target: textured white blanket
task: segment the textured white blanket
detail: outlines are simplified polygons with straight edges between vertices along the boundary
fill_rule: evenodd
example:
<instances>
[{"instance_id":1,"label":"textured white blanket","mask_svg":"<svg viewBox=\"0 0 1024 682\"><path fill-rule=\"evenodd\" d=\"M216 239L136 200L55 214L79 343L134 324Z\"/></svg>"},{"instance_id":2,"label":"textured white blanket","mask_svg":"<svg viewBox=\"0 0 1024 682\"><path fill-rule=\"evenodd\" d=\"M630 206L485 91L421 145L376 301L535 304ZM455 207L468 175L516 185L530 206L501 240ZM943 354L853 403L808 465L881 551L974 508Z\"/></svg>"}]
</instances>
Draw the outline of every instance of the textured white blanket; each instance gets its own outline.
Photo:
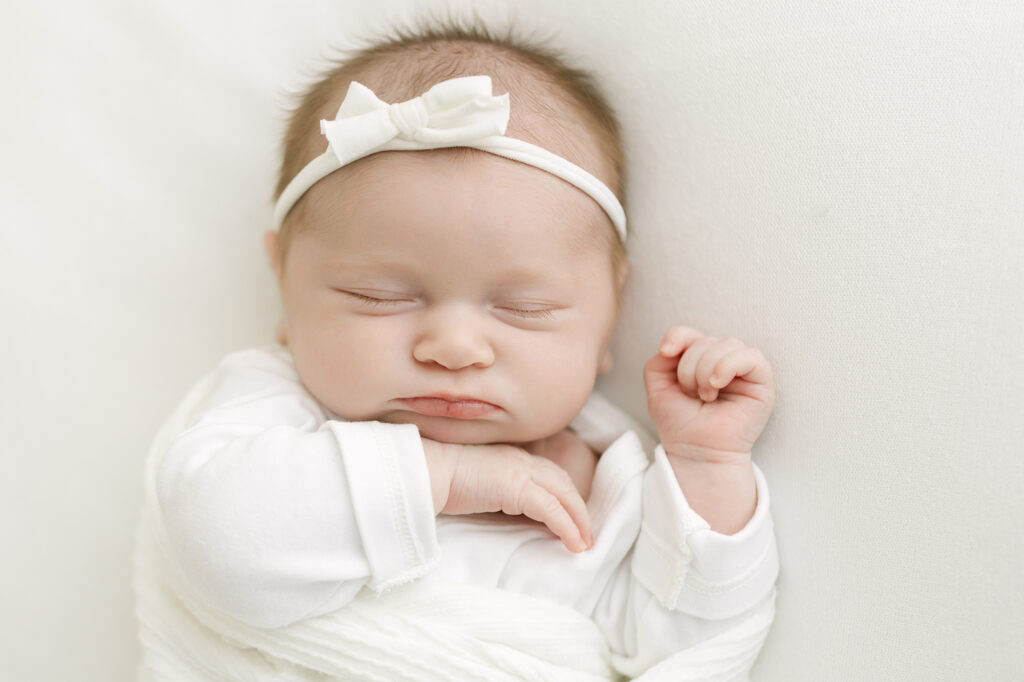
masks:
<instances>
[{"instance_id":1,"label":"textured white blanket","mask_svg":"<svg viewBox=\"0 0 1024 682\"><path fill-rule=\"evenodd\" d=\"M150 542L137 556L138 614L148 670L140 679L167 680L295 681L318 680L442 681L455 680L613 680L608 649L594 623L571 609L512 592L463 586L411 583L378 596L364 589L348 606L325 616L304 620L281 628L265 629L248 626L207 608L161 555L156 542Z\"/></svg>"},{"instance_id":2,"label":"textured white blanket","mask_svg":"<svg viewBox=\"0 0 1024 682\"><path fill-rule=\"evenodd\" d=\"M276 629L253 628L206 608L160 557L153 542L137 555L142 570L137 572L138 614L146 656L139 680L243 681L370 680L390 681L507 680L617 680L603 637L590 620L571 609L512 592L456 585L414 583L377 596L365 590L343 610ZM771 602L766 608L734 629L670 658L644 674L641 680L743 680L761 647L774 614Z\"/></svg>"},{"instance_id":3,"label":"textured white blanket","mask_svg":"<svg viewBox=\"0 0 1024 682\"><path fill-rule=\"evenodd\" d=\"M144 652L139 681L222 681L243 682L328 680L435 681L460 680L615 680L614 660L599 630L589 619L569 608L508 591L449 584L413 582L378 596L364 589L345 609L271 630L249 626L208 608L178 572L167 554L156 506L148 505L139 527L135 577L137 613ZM644 673L641 680L743 680L760 649L775 613L772 600L739 626L674 656Z\"/></svg>"}]
</instances>

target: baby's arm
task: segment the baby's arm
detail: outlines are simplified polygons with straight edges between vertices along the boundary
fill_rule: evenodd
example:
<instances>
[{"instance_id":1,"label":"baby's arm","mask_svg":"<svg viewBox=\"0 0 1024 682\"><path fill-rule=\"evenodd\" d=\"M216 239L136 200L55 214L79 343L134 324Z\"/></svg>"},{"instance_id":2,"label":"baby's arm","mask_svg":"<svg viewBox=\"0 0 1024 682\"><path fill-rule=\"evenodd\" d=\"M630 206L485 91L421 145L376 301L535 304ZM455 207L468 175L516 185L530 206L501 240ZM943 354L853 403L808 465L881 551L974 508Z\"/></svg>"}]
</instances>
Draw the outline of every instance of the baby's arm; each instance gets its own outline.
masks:
<instances>
[{"instance_id":1,"label":"baby's arm","mask_svg":"<svg viewBox=\"0 0 1024 682\"><path fill-rule=\"evenodd\" d=\"M252 626L275 627L341 608L365 585L379 590L423 576L439 557L430 482L416 426L332 421L300 383L286 353L263 349L231 354L192 392L172 419L167 435L157 438L155 482L161 520L175 561L206 603Z\"/></svg>"},{"instance_id":2,"label":"baby's arm","mask_svg":"<svg viewBox=\"0 0 1024 682\"><path fill-rule=\"evenodd\" d=\"M174 556L188 578L210 604L248 624L274 627L341 608L365 585L378 590L423 576L439 557L434 514L500 510L539 518L576 550L591 536L585 507L564 472L547 461L512 446L455 446L422 440L414 425L332 421L303 387L284 351L253 350L229 355L211 375L191 392L171 422L175 427L161 443L155 481L162 519Z\"/></svg>"},{"instance_id":3,"label":"baby's arm","mask_svg":"<svg viewBox=\"0 0 1024 682\"><path fill-rule=\"evenodd\" d=\"M717 533L732 534L742 529L752 517L758 500L751 460L751 448L766 424L774 403L774 387L770 365L761 353L736 339L717 339L687 327L674 327L665 334L658 353L646 364L644 374L649 408L669 462L688 503Z\"/></svg>"},{"instance_id":4,"label":"baby's arm","mask_svg":"<svg viewBox=\"0 0 1024 682\"><path fill-rule=\"evenodd\" d=\"M673 680L679 670L690 670L697 662L707 676L740 676L752 666L772 622L778 558L769 508L769 495L765 479L751 461L751 448L768 420L774 398L770 368L761 353L735 340L719 341L690 328L675 327L665 335L658 353L647 363L644 373L650 411L662 441L643 477L640 526L629 561L618 567L595 612L615 654L616 669L633 678L658 665L659 675Z\"/></svg>"},{"instance_id":5,"label":"baby's arm","mask_svg":"<svg viewBox=\"0 0 1024 682\"><path fill-rule=\"evenodd\" d=\"M773 403L771 370L761 354L736 340L721 341L684 327L674 327L665 335L658 353L646 364L644 374L650 410L662 442L643 476L641 488L629 488L620 508L637 510L638 535L629 535L632 543L628 560L617 566L594 611L594 618L607 636L618 671L632 678L658 666L658 678L675 679L696 666L709 678L738 678L752 666L772 620L778 563L766 481L751 461L751 448L766 423Z\"/></svg>"}]
</instances>

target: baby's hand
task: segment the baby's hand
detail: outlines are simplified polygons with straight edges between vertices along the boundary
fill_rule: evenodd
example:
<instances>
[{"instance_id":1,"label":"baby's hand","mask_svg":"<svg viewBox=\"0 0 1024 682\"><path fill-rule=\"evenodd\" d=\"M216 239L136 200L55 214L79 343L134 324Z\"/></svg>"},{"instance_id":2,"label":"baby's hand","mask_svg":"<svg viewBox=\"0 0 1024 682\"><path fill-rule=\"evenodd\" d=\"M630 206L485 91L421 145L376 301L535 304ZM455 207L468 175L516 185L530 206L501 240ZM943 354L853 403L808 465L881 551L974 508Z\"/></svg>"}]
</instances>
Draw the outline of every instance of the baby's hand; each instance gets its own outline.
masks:
<instances>
[{"instance_id":1,"label":"baby's hand","mask_svg":"<svg viewBox=\"0 0 1024 682\"><path fill-rule=\"evenodd\" d=\"M597 454L571 430L567 428L550 437L521 446L533 455L547 458L568 472L581 497L585 500L589 499L597 461Z\"/></svg>"},{"instance_id":2,"label":"baby's hand","mask_svg":"<svg viewBox=\"0 0 1024 682\"><path fill-rule=\"evenodd\" d=\"M666 332L657 354L645 364L644 374L649 410L667 455L699 462L748 462L752 446L764 428L774 404L774 389L771 367L761 352L733 338L723 340L707 336L692 328L677 326Z\"/></svg>"},{"instance_id":3,"label":"baby's hand","mask_svg":"<svg viewBox=\"0 0 1024 682\"><path fill-rule=\"evenodd\" d=\"M511 515L525 515L544 524L559 537L570 551L581 552L593 544L588 511L581 496L568 473L549 459L533 455L521 448L509 445L468 445L450 444L422 439L430 474L436 512L447 514L466 514L498 511Z\"/></svg>"}]
</instances>

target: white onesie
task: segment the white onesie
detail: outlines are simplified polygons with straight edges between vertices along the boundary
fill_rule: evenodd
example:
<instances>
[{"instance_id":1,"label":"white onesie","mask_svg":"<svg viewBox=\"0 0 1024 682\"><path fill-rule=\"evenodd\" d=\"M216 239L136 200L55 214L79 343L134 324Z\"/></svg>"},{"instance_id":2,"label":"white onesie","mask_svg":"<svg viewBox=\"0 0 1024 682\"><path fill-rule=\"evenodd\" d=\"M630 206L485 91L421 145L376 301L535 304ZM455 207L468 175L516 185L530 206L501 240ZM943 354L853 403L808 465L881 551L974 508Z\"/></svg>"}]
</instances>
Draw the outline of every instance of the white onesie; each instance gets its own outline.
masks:
<instances>
[{"instance_id":1,"label":"white onesie","mask_svg":"<svg viewBox=\"0 0 1024 682\"><path fill-rule=\"evenodd\" d=\"M288 351L278 345L233 353L190 392L170 422L179 425L164 452L155 452L156 496L175 562L199 595L215 610L254 627L275 628L344 608L364 588L379 592L412 581L444 581L522 593L570 607L594 620L613 652L619 672L634 677L673 654L731 628L773 599L778 562L765 479L755 465L758 502L753 519L732 537L716 533L686 503L661 447L645 448L646 433L638 425L595 393L572 426L600 455L589 505L595 543L590 550L574 555L546 527L529 519L501 514L434 515L428 474L417 427L375 422L347 422L330 413L301 384Z\"/></svg>"}]
</instances>

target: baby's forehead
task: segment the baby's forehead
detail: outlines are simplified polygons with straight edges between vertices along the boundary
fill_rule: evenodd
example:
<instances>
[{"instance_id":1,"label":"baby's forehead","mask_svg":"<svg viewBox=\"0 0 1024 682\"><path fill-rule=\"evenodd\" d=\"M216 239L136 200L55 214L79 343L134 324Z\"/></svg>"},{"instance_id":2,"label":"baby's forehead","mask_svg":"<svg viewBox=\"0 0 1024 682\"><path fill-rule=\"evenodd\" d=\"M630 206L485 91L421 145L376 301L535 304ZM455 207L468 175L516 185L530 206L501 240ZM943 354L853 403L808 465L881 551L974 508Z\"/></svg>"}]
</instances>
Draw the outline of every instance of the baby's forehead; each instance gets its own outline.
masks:
<instances>
[{"instance_id":1,"label":"baby's forehead","mask_svg":"<svg viewBox=\"0 0 1024 682\"><path fill-rule=\"evenodd\" d=\"M504 207L500 213L487 214L490 221L504 226L508 232L515 232L521 224L545 224L545 230L531 237L538 249L553 241L569 245L574 254L590 251L605 244L608 231L607 216L591 197L563 180L534 167L471 148L453 148L424 151L393 151L378 153L343 167L312 187L306 199L308 203L307 219L322 230L347 230L356 219L387 226L397 223L415 223L443 197L445 205L465 205L467 213L481 203L490 204L493 209Z\"/></svg>"}]
</instances>

